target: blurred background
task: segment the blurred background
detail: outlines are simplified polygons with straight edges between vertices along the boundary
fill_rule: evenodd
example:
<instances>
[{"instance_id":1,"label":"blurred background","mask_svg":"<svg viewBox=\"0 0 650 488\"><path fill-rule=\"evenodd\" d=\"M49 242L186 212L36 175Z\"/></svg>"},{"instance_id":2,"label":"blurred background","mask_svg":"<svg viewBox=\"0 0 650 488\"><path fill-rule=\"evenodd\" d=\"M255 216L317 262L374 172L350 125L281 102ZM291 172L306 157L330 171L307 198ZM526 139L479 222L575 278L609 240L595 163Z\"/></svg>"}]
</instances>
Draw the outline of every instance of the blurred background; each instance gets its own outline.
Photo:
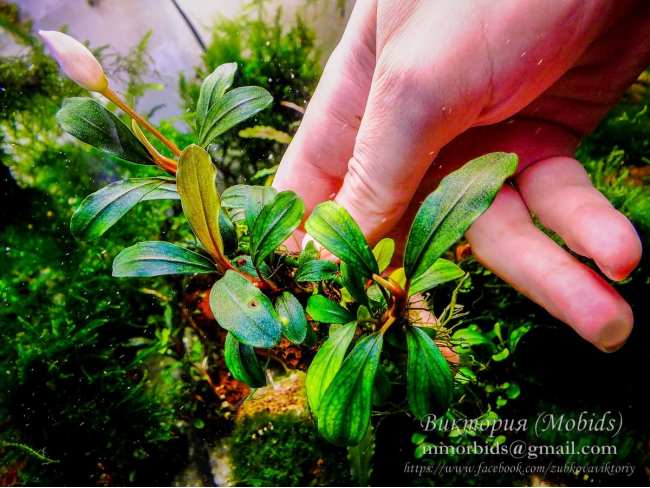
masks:
<instances>
[{"instance_id":1,"label":"blurred background","mask_svg":"<svg viewBox=\"0 0 650 488\"><path fill-rule=\"evenodd\" d=\"M316 84L324 62L344 27L352 2L337 0L236 1L180 0L0 0L0 485L356 485L553 484L576 485L648 485L650 469L650 403L647 391L650 277L647 253L631 277L615 287L633 306L637 324L628 344L616 354L602 354L476 263L460 246L455 257L470 276L457 298L464 314L458 320L471 361L457 378L454 413L458 418L533 419L541 412L572 416L585 412L596 417L612 412L623 416L623 430L614 440L608 433L549 432L539 439L530 432L509 433L493 438L470 429L426 433L402 409L405 393L395 381L385 395L396 409L374 411L375 439L360 458L320 440L307 412L301 381L313 352L287 345L273 351L286 372L253 394L229 375L222 358L223 334L216 329L205 300L211 283L199 278L116 280L109 275L112 258L123 248L141 240L189 241L192 237L175 201L144 202L98 241L77 242L69 232L69 217L85 196L112 181L126 177L147 175L148 168L124 163L62 134L54 117L64 98L87 95L62 76L34 33L39 29L62 29L88 44L126 98L181 147L193 140L184 114L193 111L201 80L223 62L238 62L235 86L262 85L275 96L272 107L224 136L212 154L226 183L268 184ZM634 223L646 246L650 232L650 77L646 71L577 153L597 188ZM523 475L415 475L404 472L404 463L498 463L498 457L430 458L422 453L430 443L510 442L519 439L538 444L574 441L579 445L615 444L616 455L540 457L523 463L627 464L634 467L633 476L568 472L547 477ZM260 136L259 126L274 129Z\"/></svg>"}]
</instances>

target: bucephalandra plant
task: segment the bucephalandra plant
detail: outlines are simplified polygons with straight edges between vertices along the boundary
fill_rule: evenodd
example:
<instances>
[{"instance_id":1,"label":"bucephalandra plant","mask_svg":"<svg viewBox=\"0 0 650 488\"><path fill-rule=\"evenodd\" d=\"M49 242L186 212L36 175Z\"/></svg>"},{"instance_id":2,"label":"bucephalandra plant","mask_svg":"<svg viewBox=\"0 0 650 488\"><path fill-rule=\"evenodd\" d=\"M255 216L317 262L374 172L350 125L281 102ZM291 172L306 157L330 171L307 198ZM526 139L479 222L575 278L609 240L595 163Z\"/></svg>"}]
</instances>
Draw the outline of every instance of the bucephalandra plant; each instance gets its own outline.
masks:
<instances>
[{"instance_id":1,"label":"bucephalandra plant","mask_svg":"<svg viewBox=\"0 0 650 488\"><path fill-rule=\"evenodd\" d=\"M71 231L79 238L93 239L102 235L133 207L144 200L177 199L198 242L192 249L170 242L144 241L122 250L113 260L114 277L213 274L216 279L209 296L210 307L218 324L228 331L224 349L225 361L233 377L253 387L264 386L267 377L255 349L275 347L283 337L295 344L318 349L305 377L308 402L321 434L332 443L357 446L368 432L373 404L387 385L380 359L392 350L405 370L408 407L416 417L447 410L452 400L453 382L452 370L438 347L451 313L431 323L419 311L423 301L415 297L441 284L462 278L465 273L454 263L441 257L488 207L503 184L516 170L518 160L514 154L492 153L469 162L443 179L438 188L425 199L416 215L405 248L402 266L388 273L395 247L393 240L383 239L372 249L347 211L331 200L317 206L303 224L311 236L341 262L325 261L312 241L299 253L291 253L282 245L303 222L306 207L295 193L266 186L234 185L220 194L216 186L217 170L206 147L226 131L270 105L272 97L260 87L231 88L237 65L223 64L203 81L194 115L196 142L180 150L112 92L99 64L84 46L62 33L42 33L66 73L81 85L104 95L133 119L130 128L93 98L67 99L58 114L59 123L66 132L119 158L134 163L159 165L160 176L117 181L87 197L72 216ZM161 141L174 153L171 159L158 153L140 129L141 125Z\"/></svg>"}]
</instances>

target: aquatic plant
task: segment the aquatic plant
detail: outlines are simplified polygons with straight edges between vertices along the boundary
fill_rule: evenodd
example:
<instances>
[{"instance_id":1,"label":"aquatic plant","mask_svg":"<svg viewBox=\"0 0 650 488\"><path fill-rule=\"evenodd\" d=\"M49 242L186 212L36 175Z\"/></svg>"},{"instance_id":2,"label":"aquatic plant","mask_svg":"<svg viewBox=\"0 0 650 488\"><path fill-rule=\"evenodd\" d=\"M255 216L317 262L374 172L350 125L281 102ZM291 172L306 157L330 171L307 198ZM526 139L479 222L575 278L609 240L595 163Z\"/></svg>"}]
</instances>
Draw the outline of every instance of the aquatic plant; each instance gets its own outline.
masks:
<instances>
[{"instance_id":1,"label":"aquatic plant","mask_svg":"<svg viewBox=\"0 0 650 488\"><path fill-rule=\"evenodd\" d=\"M252 86L232 88L237 65L230 63L219 65L202 83L194 114L195 142L180 149L113 92L109 83L91 86L125 112L133 120L130 128L94 98L66 98L57 116L61 128L77 138L130 163L157 165L160 175L114 182L85 198L71 219L71 232L80 239L98 239L138 203L150 200L178 200L197 241L182 244L159 241L140 242L121 251L113 260L113 276L120 278L207 274L215 278L209 297L210 309L220 327L228 331L223 355L233 377L254 387L265 385L267 376L258 353L276 347L282 339L317 351L307 372L306 389L310 408L321 434L332 443L351 446L361 444L369 431L373 402L379 403L391 385L382 366L382 358L390 357L400 363L410 411L417 417L447 410L452 401L454 389L452 369L440 348L450 346L448 323L454 316L456 294L440 316L423 313L424 301L420 295L444 283L464 278L464 271L443 255L488 207L503 184L517 169L517 156L505 153L491 153L473 160L443 179L438 188L425 199L414 219L401 262L389 273L396 243L385 238L372 248L348 212L332 200L317 205L303 224L313 240L300 252L293 252L284 244L305 220L305 205L293 191L278 192L270 186L235 185L220 193L218 172L209 150L222 134L268 107L273 99L264 88ZM50 34L50 48L56 52L64 70L79 78L78 73L91 72L96 82L97 68L80 43L78 57L70 53L75 41ZM141 126L165 145L171 155L162 155L147 138ZM89 70L67 64L72 59L89 64ZM336 258L338 263L322 255L323 249Z\"/></svg>"}]
</instances>

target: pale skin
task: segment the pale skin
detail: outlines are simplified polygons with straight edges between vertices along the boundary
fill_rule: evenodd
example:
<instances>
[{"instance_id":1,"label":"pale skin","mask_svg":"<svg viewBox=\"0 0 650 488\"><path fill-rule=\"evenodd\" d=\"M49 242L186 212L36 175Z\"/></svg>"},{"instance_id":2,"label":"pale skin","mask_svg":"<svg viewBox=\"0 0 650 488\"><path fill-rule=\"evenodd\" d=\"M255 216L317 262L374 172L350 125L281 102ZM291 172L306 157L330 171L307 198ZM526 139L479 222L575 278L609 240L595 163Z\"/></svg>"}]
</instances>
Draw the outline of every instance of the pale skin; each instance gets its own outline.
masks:
<instances>
[{"instance_id":1,"label":"pale skin","mask_svg":"<svg viewBox=\"0 0 650 488\"><path fill-rule=\"evenodd\" d=\"M279 189L293 189L305 200L308 210L323 200L334 199L352 213L371 243L388 234L403 242L416 208L445 174L472 158L491 151L515 152L521 158L517 174L466 234L475 256L487 267L603 351L614 351L623 345L633 326L633 311L606 280L622 281L640 261L641 243L633 225L593 187L583 167L572 157L581 137L591 131L643 69L650 64L650 10L643 0L358 0L341 41L330 58L299 129L283 159L273 184ZM579 262L532 224L531 214L561 236L571 250L593 260L604 277Z\"/></svg>"}]
</instances>

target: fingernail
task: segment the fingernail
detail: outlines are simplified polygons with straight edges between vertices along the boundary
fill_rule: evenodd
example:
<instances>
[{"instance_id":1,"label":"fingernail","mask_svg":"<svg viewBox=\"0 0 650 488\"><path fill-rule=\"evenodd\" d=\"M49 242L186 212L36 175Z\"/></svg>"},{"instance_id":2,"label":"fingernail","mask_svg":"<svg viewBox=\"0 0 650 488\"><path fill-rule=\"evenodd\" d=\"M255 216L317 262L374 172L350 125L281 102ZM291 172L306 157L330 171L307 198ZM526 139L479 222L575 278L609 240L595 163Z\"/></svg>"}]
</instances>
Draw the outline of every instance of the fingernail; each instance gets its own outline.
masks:
<instances>
[{"instance_id":1,"label":"fingernail","mask_svg":"<svg viewBox=\"0 0 650 488\"><path fill-rule=\"evenodd\" d=\"M619 350L625 345L626 341L625 340L612 346L598 346L600 347L598 348L607 353L611 353L615 352Z\"/></svg>"}]
</instances>

